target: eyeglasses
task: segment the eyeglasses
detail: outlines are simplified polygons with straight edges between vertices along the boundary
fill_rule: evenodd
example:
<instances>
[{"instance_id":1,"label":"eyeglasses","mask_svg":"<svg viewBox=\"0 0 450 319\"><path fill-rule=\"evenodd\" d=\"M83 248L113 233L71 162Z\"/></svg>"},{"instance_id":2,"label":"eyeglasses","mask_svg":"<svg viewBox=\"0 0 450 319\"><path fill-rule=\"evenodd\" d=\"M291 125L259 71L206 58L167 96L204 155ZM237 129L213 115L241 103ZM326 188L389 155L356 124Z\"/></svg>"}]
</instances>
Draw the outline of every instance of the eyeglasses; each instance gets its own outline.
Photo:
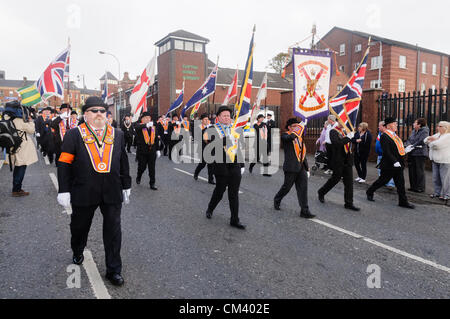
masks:
<instances>
[{"instance_id":1,"label":"eyeglasses","mask_svg":"<svg viewBox=\"0 0 450 319\"><path fill-rule=\"evenodd\" d=\"M103 114L107 112L106 110L102 108L103 109L89 109L88 112L90 112L95 113L95 114L99 112Z\"/></svg>"}]
</instances>

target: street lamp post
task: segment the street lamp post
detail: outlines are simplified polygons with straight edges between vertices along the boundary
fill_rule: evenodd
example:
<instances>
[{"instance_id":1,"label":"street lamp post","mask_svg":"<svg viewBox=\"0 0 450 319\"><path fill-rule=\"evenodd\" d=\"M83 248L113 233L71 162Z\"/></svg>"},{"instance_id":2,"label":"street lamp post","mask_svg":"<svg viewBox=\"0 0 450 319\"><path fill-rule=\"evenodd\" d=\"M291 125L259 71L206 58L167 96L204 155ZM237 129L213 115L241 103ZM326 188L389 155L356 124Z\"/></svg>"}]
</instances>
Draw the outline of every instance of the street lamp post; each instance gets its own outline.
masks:
<instances>
[{"instance_id":1,"label":"street lamp post","mask_svg":"<svg viewBox=\"0 0 450 319\"><path fill-rule=\"evenodd\" d=\"M115 58L118 64L119 75L118 80L118 87L119 103L116 103L116 107L118 104L121 105L121 87L120 82L121 84L120 77L120 63L117 57L114 55L110 53L103 51L99 51L99 54L105 55L109 55ZM118 122L119 118L119 112L117 106L116 108L116 119ZM120 106L119 107L120 109Z\"/></svg>"}]
</instances>

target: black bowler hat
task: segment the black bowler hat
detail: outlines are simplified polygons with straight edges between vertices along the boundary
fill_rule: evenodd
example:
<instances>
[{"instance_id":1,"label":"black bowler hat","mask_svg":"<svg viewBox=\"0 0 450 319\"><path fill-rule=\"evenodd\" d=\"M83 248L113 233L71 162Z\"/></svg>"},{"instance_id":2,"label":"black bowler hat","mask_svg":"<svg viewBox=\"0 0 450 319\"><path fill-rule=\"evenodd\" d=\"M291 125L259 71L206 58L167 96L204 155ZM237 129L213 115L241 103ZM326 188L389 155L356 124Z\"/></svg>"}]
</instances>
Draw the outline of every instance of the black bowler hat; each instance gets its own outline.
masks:
<instances>
[{"instance_id":1,"label":"black bowler hat","mask_svg":"<svg viewBox=\"0 0 450 319\"><path fill-rule=\"evenodd\" d=\"M143 117L149 116L150 118L152 116L150 112L143 112L141 116L141 120Z\"/></svg>"},{"instance_id":2,"label":"black bowler hat","mask_svg":"<svg viewBox=\"0 0 450 319\"><path fill-rule=\"evenodd\" d=\"M85 113L87 109L91 108L92 107L102 107L106 109L107 109L107 106L100 97L94 96L90 96L92 97L87 98L85 102L85 104L82 108L82 112Z\"/></svg>"},{"instance_id":3,"label":"black bowler hat","mask_svg":"<svg viewBox=\"0 0 450 319\"><path fill-rule=\"evenodd\" d=\"M208 114L205 113L200 116L200 120L203 120L204 118L208 118Z\"/></svg>"},{"instance_id":4,"label":"black bowler hat","mask_svg":"<svg viewBox=\"0 0 450 319\"><path fill-rule=\"evenodd\" d=\"M78 115L76 111L72 111L71 114L72 115Z\"/></svg>"},{"instance_id":5,"label":"black bowler hat","mask_svg":"<svg viewBox=\"0 0 450 319\"><path fill-rule=\"evenodd\" d=\"M296 118L292 118L288 120L285 128L288 129L288 127L294 124L300 124L300 120L299 122Z\"/></svg>"},{"instance_id":6,"label":"black bowler hat","mask_svg":"<svg viewBox=\"0 0 450 319\"><path fill-rule=\"evenodd\" d=\"M261 114L259 116L258 114L257 120L259 120L261 118L265 118L265 116Z\"/></svg>"},{"instance_id":7,"label":"black bowler hat","mask_svg":"<svg viewBox=\"0 0 450 319\"><path fill-rule=\"evenodd\" d=\"M218 116L223 112L227 111L231 113L229 114L232 114L232 110L229 107L225 106L221 106L218 110L216 114L216 116Z\"/></svg>"},{"instance_id":8,"label":"black bowler hat","mask_svg":"<svg viewBox=\"0 0 450 319\"><path fill-rule=\"evenodd\" d=\"M71 110L72 110L72 107L69 105L71 104L65 103L60 106L60 110L67 108Z\"/></svg>"},{"instance_id":9,"label":"black bowler hat","mask_svg":"<svg viewBox=\"0 0 450 319\"><path fill-rule=\"evenodd\" d=\"M392 117L389 117L385 119L385 123L384 126L386 126L392 123L398 122L397 119L396 119Z\"/></svg>"}]
</instances>

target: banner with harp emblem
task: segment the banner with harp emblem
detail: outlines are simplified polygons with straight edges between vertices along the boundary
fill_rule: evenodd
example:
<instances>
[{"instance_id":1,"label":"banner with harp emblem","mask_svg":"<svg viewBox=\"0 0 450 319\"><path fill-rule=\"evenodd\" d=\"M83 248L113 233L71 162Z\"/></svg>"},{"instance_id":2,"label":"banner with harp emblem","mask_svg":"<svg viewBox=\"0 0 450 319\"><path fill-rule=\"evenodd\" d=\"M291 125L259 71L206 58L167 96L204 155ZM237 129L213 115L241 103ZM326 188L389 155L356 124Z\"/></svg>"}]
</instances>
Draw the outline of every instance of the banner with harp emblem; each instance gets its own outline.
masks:
<instances>
[{"instance_id":1,"label":"banner with harp emblem","mask_svg":"<svg viewBox=\"0 0 450 319\"><path fill-rule=\"evenodd\" d=\"M310 120L328 115L329 111L328 105L329 95L329 90L331 78L332 52L328 51L304 49L298 48L293 50L293 57L292 61L294 78L294 115L305 120Z\"/></svg>"}]
</instances>

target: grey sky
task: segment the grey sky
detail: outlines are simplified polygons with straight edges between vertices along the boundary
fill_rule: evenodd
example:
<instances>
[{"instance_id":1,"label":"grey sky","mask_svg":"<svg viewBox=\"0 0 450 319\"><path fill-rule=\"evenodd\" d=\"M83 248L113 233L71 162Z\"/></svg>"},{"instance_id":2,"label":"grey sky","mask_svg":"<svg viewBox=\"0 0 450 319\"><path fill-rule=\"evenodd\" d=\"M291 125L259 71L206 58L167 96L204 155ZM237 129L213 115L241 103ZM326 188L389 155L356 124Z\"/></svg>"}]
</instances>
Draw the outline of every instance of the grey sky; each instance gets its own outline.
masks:
<instances>
[{"instance_id":1,"label":"grey sky","mask_svg":"<svg viewBox=\"0 0 450 319\"><path fill-rule=\"evenodd\" d=\"M440 0L416 1L360 1L346 0L336 1L320 0L312 1L278 0L229 0L225 1L187 0L142 1L136 0L105 1L101 0L58 0L22 1L0 0L0 27L1 33L0 70L5 70L7 79L20 79L24 76L34 80L40 75L54 57L67 46L67 37L71 37L71 77L85 73L88 88L99 88L99 79L107 69L117 76L118 70L116 61L111 57L99 55L98 50L110 51L120 59L122 73L127 70L133 79L140 74L155 52L154 43L169 33L181 28L212 40L207 47L209 57L213 62L220 55L219 66L232 68L245 65L253 23L257 26L254 70L263 71L272 57L310 35L312 24L316 21L318 36L323 36L334 26L361 31L443 52L450 53L450 42L447 37L450 32L450 23L448 17L450 2ZM308 47L309 40L301 45Z\"/></svg>"}]
</instances>

